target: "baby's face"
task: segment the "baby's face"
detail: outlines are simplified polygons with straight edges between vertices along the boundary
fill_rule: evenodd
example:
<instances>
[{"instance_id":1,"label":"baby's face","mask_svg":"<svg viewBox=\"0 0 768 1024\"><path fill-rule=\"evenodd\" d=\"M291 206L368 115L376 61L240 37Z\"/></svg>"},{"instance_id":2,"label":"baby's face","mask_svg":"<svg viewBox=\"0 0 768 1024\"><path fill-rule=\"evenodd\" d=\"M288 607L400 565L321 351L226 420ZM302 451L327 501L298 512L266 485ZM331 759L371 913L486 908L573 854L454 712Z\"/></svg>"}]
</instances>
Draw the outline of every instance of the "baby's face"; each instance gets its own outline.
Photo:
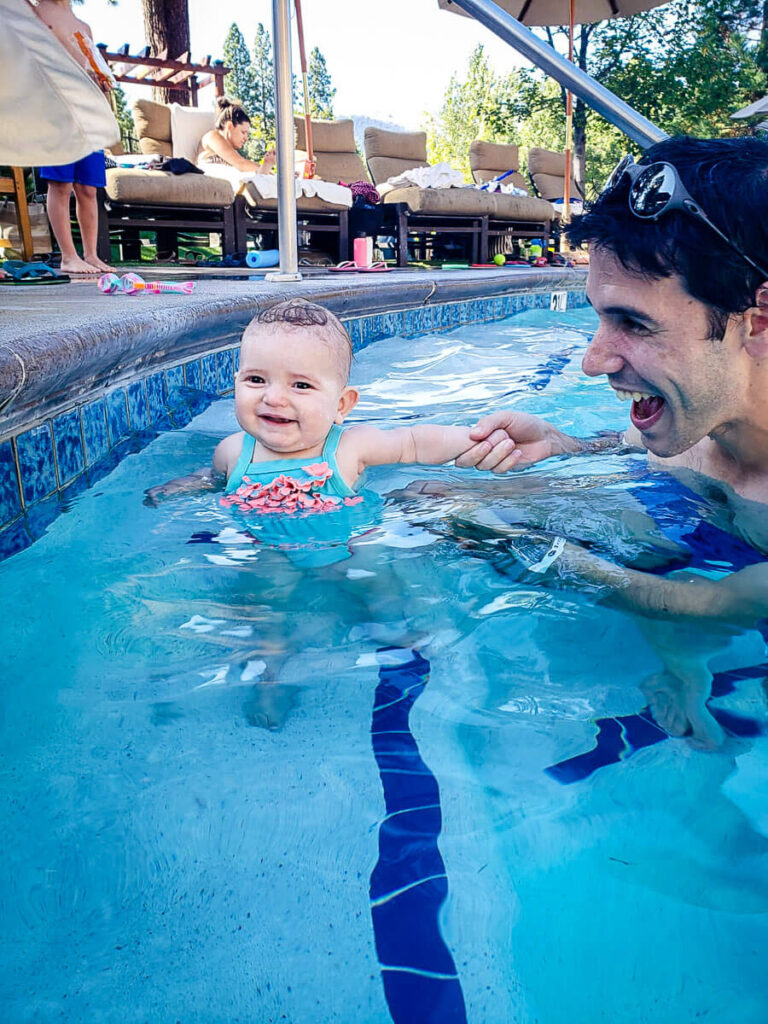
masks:
<instances>
[{"instance_id":1,"label":"baby's face","mask_svg":"<svg viewBox=\"0 0 768 1024\"><path fill-rule=\"evenodd\" d=\"M280 324L261 324L248 330L244 336L235 388L235 413L241 428L254 437L268 450L280 455L302 455L322 446L333 424L342 422L357 400L357 391L346 386L346 367L336 344L328 341L314 329L287 328Z\"/></svg>"}]
</instances>

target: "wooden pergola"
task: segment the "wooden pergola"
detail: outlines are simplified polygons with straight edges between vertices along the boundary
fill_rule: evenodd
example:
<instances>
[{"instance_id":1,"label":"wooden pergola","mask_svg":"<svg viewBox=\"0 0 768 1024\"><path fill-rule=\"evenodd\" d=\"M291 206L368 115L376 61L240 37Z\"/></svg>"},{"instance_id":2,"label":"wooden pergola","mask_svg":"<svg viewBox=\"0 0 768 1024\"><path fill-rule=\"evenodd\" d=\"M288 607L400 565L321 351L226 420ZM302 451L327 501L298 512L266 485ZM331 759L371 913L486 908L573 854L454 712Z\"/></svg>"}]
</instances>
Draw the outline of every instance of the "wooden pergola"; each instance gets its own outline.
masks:
<instances>
[{"instance_id":1,"label":"wooden pergola","mask_svg":"<svg viewBox=\"0 0 768 1024\"><path fill-rule=\"evenodd\" d=\"M188 105L197 107L198 91L213 83L217 97L224 95L224 77L232 71L219 60L211 62L211 55L206 55L200 63L191 62L189 51L175 58L169 58L166 50L153 57L148 46L135 54L129 53L129 45L125 44L116 50L110 50L107 45L99 43L98 47L104 60L108 63L117 82L135 85L171 88L185 92L188 96Z\"/></svg>"}]
</instances>

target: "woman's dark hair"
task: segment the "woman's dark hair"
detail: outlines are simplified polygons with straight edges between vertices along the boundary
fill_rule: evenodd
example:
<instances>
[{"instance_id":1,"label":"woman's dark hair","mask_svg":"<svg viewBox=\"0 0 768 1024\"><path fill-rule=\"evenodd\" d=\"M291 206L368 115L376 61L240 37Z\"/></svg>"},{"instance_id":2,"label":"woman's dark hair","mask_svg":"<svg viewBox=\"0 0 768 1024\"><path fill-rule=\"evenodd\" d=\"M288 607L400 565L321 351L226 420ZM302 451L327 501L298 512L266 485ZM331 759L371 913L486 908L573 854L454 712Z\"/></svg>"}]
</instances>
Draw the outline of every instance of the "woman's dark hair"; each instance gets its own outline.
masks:
<instances>
[{"instance_id":1,"label":"woman's dark hair","mask_svg":"<svg viewBox=\"0 0 768 1024\"><path fill-rule=\"evenodd\" d=\"M234 125L245 123L251 124L251 120L247 112L241 104L226 97L219 97L216 102L219 112L216 117L215 126L218 130L225 124L230 122Z\"/></svg>"},{"instance_id":2,"label":"woman's dark hair","mask_svg":"<svg viewBox=\"0 0 768 1024\"><path fill-rule=\"evenodd\" d=\"M612 252L627 270L653 279L678 274L689 294L710 307L711 338L723 337L729 315L750 309L763 276L697 218L675 210L656 221L638 219L628 207L629 178L625 176L611 191L601 195L590 210L574 220L567 234L573 244L585 242ZM758 264L768 265L768 143L753 137L705 140L682 136L656 144L644 153L642 164L663 160L673 165L687 190L717 227Z\"/></svg>"}]
</instances>

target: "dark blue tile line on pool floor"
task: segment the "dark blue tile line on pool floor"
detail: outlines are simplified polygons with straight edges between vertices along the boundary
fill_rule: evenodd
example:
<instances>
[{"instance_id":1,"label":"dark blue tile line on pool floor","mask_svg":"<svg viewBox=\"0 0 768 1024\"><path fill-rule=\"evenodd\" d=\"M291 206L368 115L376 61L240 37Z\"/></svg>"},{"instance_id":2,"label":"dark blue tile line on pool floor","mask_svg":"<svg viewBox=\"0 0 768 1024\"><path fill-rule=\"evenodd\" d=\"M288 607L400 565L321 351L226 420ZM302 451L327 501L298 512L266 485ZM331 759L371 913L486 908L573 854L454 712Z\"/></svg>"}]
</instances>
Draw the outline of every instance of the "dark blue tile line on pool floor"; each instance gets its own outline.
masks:
<instances>
[{"instance_id":1,"label":"dark blue tile line on pool floor","mask_svg":"<svg viewBox=\"0 0 768 1024\"><path fill-rule=\"evenodd\" d=\"M548 767L544 771L558 782L565 785L583 781L600 768L623 761L638 750L664 741L671 737L653 718L650 707L644 707L639 713L625 716L608 717L595 720L597 731L595 748ZM711 705L710 701L733 692L738 681L749 678L764 679L768 674L768 663L756 666L715 674L713 678L712 693L707 705L712 714L726 732L734 736L747 737L759 735L765 730L757 720Z\"/></svg>"},{"instance_id":2,"label":"dark blue tile line on pool floor","mask_svg":"<svg viewBox=\"0 0 768 1024\"><path fill-rule=\"evenodd\" d=\"M238 363L238 347L231 346L162 370L155 369L131 382L25 430L0 443L0 560L28 546L51 524L66 497L94 483L112 469L124 454L144 447L160 431L185 426L191 417L189 409L199 412L214 399L231 392ZM409 338L453 329L459 325L492 322L526 310L551 307L551 292L541 292L446 303L344 320L356 351L372 343L397 334ZM568 353L550 358L526 383L540 390L554 374L561 372ZM581 308L587 303L584 291L567 293L570 308ZM35 507L44 506L37 515Z\"/></svg>"},{"instance_id":3,"label":"dark blue tile line on pool floor","mask_svg":"<svg viewBox=\"0 0 768 1024\"><path fill-rule=\"evenodd\" d=\"M379 828L379 856L370 879L371 910L375 942L387 1002L394 1024L467 1024L464 998L453 958L440 933L439 912L448 892L448 880L437 842L442 825L438 782L422 759L409 726L409 712L428 682L430 665L418 652L399 649L380 650L379 682L375 692L371 729L372 745L381 780L387 814Z\"/></svg>"}]
</instances>

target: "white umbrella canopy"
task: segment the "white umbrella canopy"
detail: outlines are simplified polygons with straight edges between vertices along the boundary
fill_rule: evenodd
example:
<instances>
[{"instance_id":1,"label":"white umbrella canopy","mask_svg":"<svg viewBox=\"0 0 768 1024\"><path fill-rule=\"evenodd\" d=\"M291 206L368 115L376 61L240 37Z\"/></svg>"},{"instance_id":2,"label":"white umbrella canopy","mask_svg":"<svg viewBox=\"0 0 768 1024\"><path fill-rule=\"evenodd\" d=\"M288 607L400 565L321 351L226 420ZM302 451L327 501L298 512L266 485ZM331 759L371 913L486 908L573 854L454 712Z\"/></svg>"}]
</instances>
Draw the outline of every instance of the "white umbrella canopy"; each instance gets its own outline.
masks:
<instances>
[{"instance_id":1,"label":"white umbrella canopy","mask_svg":"<svg viewBox=\"0 0 768 1024\"><path fill-rule=\"evenodd\" d=\"M0 16L3 20L0 41L0 164L20 167L71 163L118 141L120 137L119 127L106 97L24 0L0 0Z\"/></svg>"},{"instance_id":2,"label":"white umbrella canopy","mask_svg":"<svg viewBox=\"0 0 768 1024\"><path fill-rule=\"evenodd\" d=\"M570 0L494 0L498 6L524 25L537 26L566 25L570 20ZM590 23L620 17L630 17L661 5L668 0L575 0L574 23ZM438 0L440 8L471 17L450 0Z\"/></svg>"},{"instance_id":3,"label":"white umbrella canopy","mask_svg":"<svg viewBox=\"0 0 768 1024\"><path fill-rule=\"evenodd\" d=\"M737 119L744 119L762 114L768 112L768 95L733 113L731 117Z\"/></svg>"}]
</instances>

